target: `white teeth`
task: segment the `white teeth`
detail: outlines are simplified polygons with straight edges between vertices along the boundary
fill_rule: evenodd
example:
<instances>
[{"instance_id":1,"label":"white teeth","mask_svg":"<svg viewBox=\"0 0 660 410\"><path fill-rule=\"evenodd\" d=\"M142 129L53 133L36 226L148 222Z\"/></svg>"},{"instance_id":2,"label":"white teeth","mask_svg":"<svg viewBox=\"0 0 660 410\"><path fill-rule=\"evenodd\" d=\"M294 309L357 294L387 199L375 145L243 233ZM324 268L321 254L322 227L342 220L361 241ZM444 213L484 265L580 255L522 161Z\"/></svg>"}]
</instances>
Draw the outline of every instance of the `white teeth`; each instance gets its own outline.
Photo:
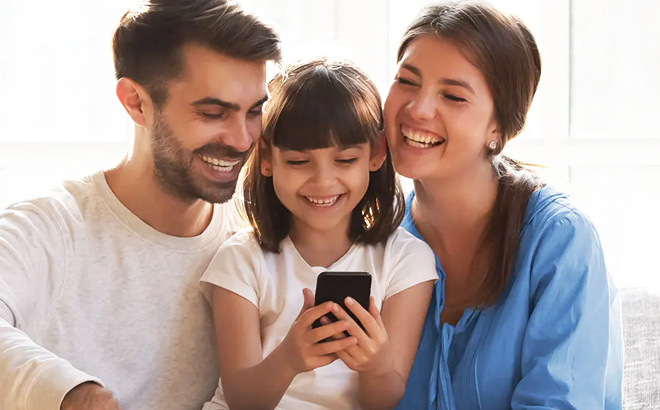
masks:
<instances>
[{"instance_id":1,"label":"white teeth","mask_svg":"<svg viewBox=\"0 0 660 410\"><path fill-rule=\"evenodd\" d=\"M404 125L401 127L401 131L405 138L407 143L412 146L422 148L429 148L427 147L438 145L445 140L431 133L413 129Z\"/></svg>"},{"instance_id":2,"label":"white teeth","mask_svg":"<svg viewBox=\"0 0 660 410\"><path fill-rule=\"evenodd\" d=\"M227 172L231 171L233 167L240 163L240 160L232 161L223 160L216 158L204 155L200 155L200 157L203 161L209 165L215 170L221 172Z\"/></svg>"},{"instance_id":3,"label":"white teeth","mask_svg":"<svg viewBox=\"0 0 660 410\"><path fill-rule=\"evenodd\" d=\"M339 199L340 195L337 195L330 198L317 198L304 196L310 202L315 205L322 206L330 206L332 205Z\"/></svg>"}]
</instances>

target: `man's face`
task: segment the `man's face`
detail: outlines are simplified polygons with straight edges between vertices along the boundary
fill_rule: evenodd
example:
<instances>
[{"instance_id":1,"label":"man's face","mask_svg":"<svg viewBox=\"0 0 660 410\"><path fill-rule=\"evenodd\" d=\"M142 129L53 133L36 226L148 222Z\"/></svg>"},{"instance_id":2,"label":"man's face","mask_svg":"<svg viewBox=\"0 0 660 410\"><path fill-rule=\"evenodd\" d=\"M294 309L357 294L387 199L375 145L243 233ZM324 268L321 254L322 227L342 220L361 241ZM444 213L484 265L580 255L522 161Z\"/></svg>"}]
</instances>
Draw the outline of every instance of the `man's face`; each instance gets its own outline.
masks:
<instances>
[{"instance_id":1,"label":"man's face","mask_svg":"<svg viewBox=\"0 0 660 410\"><path fill-rule=\"evenodd\" d=\"M239 173L261 132L261 121L262 107L267 98L266 87L266 66L264 62L249 62L231 58L199 45L185 45L182 50L185 64L182 78L171 80L168 84L168 97L163 107L155 107L151 143L153 154L155 176L162 189L169 194L185 200L202 199L209 202L218 203L228 201L234 193Z\"/></svg>"}]
</instances>

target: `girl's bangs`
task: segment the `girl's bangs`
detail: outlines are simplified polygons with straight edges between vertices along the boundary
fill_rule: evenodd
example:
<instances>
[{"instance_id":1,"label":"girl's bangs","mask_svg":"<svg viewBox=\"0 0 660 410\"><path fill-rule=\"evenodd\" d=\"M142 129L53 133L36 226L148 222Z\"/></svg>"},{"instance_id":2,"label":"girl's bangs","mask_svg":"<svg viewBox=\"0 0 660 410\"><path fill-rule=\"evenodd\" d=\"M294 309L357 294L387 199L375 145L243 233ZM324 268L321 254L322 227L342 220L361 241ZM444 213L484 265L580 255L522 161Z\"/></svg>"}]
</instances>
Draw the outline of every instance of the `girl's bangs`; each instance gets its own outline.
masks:
<instances>
[{"instance_id":1,"label":"girl's bangs","mask_svg":"<svg viewBox=\"0 0 660 410\"><path fill-rule=\"evenodd\" d=\"M273 134L273 145L281 149L294 150L298 151L334 147L342 147L360 144L372 141L376 138L381 127L381 118L377 118L372 112L374 108L379 113L380 108L377 101L375 107L370 109L368 100L363 96L358 96L346 89L343 83L324 77L322 81L308 82L296 90L289 89L287 97L278 116Z\"/></svg>"}]
</instances>

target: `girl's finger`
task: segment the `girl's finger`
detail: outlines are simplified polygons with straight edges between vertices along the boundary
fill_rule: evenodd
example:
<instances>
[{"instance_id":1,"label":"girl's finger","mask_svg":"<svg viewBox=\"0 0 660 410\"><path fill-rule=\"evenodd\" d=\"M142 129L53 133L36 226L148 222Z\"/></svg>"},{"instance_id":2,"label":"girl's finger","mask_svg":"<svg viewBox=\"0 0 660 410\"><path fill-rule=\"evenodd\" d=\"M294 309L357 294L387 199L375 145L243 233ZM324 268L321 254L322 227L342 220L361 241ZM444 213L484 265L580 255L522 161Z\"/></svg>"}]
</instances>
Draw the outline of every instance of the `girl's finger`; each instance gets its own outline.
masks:
<instances>
[{"instance_id":1,"label":"girl's finger","mask_svg":"<svg viewBox=\"0 0 660 410\"><path fill-rule=\"evenodd\" d=\"M344 302L347 307L357 318L361 322L365 329L367 334L371 337L378 336L381 329L375 318L357 302L353 298L347 297Z\"/></svg>"},{"instance_id":2,"label":"girl's finger","mask_svg":"<svg viewBox=\"0 0 660 410\"><path fill-rule=\"evenodd\" d=\"M353 370L357 371L358 367L358 363L357 362L347 350L343 350L336 353L339 359L342 360L347 367Z\"/></svg>"},{"instance_id":3,"label":"girl's finger","mask_svg":"<svg viewBox=\"0 0 660 410\"><path fill-rule=\"evenodd\" d=\"M369 308L369 312L374 318L381 329L384 329L385 327L382 317L375 303L375 299L372 295L370 298Z\"/></svg>"},{"instance_id":4,"label":"girl's finger","mask_svg":"<svg viewBox=\"0 0 660 410\"><path fill-rule=\"evenodd\" d=\"M325 302L325 303L315 306L311 308L306 311L299 317L299 321L306 327L311 326L315 321L333 310L335 304L332 302Z\"/></svg>"},{"instance_id":5,"label":"girl's finger","mask_svg":"<svg viewBox=\"0 0 660 410\"><path fill-rule=\"evenodd\" d=\"M334 354L339 354L339 352L351 347L355 345L358 341L353 337L349 337L340 340L336 340L327 342L317 343L310 347L310 353L316 356L322 356Z\"/></svg>"},{"instance_id":6,"label":"girl's finger","mask_svg":"<svg viewBox=\"0 0 660 410\"><path fill-rule=\"evenodd\" d=\"M311 343L315 343L323 340L327 338L332 337L336 339L341 339L345 338L344 331L347 330L350 325L350 322L343 320L335 322L331 322L320 327L313 329L308 332L307 340ZM320 321L323 323L323 320Z\"/></svg>"},{"instance_id":7,"label":"girl's finger","mask_svg":"<svg viewBox=\"0 0 660 410\"><path fill-rule=\"evenodd\" d=\"M345 320L351 323L347 329L348 333L358 338L358 343L364 345L368 344L369 337L348 313L338 305L335 305L335 309L333 309L333 314L340 320ZM369 317L371 321L375 321L372 317Z\"/></svg>"}]
</instances>

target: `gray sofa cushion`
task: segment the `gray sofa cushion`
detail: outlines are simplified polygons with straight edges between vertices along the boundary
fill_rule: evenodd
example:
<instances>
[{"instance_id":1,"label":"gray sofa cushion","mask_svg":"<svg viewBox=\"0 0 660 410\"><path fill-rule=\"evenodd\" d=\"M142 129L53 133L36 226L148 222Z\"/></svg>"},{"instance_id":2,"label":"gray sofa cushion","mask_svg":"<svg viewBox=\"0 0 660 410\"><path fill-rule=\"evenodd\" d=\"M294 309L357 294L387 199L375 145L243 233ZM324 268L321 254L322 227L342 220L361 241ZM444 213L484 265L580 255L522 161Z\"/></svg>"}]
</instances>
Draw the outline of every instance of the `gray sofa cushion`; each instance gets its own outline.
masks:
<instances>
[{"instance_id":1,"label":"gray sofa cushion","mask_svg":"<svg viewBox=\"0 0 660 410\"><path fill-rule=\"evenodd\" d=\"M660 409L660 295L653 295L642 289L631 288L621 290L623 334L624 338L624 359L623 406L624 410Z\"/></svg>"}]
</instances>

